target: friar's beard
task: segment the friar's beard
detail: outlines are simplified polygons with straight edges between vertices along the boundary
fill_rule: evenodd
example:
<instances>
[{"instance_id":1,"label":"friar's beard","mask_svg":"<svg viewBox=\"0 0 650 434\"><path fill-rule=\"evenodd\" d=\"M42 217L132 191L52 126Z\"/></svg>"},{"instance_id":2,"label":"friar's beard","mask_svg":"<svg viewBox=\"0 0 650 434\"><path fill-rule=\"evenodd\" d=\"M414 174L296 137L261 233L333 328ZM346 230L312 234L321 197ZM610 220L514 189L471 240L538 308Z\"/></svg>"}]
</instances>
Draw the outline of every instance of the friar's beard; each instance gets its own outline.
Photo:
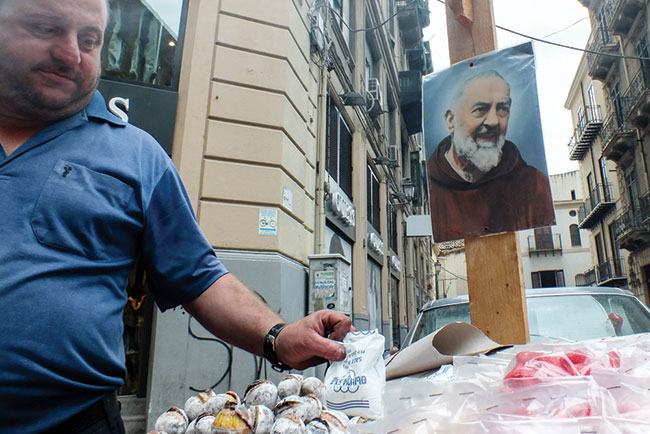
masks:
<instances>
[{"instance_id":1,"label":"friar's beard","mask_svg":"<svg viewBox=\"0 0 650 434\"><path fill-rule=\"evenodd\" d=\"M486 173L499 164L502 156L502 149L505 143L505 136L499 133L496 142L489 140L479 138L475 140L464 129L455 126L451 139L456 153L458 157L483 173ZM484 133L480 129L488 129L482 125L477 132L479 136Z\"/></svg>"}]
</instances>

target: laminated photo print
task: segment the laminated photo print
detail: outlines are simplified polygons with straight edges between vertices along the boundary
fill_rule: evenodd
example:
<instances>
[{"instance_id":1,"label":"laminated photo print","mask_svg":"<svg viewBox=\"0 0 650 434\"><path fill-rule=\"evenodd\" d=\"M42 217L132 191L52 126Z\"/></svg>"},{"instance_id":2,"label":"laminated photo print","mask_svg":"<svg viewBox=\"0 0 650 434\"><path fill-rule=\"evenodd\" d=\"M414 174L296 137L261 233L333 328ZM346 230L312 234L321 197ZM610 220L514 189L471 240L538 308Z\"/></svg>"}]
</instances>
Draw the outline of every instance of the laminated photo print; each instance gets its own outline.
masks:
<instances>
[{"instance_id":1,"label":"laminated photo print","mask_svg":"<svg viewBox=\"0 0 650 434\"><path fill-rule=\"evenodd\" d=\"M497 233L554 225L555 219L544 149L536 81L535 62L532 42L522 44L463 61L423 78L423 129L425 138L427 174L434 241L441 242Z\"/></svg>"}]
</instances>

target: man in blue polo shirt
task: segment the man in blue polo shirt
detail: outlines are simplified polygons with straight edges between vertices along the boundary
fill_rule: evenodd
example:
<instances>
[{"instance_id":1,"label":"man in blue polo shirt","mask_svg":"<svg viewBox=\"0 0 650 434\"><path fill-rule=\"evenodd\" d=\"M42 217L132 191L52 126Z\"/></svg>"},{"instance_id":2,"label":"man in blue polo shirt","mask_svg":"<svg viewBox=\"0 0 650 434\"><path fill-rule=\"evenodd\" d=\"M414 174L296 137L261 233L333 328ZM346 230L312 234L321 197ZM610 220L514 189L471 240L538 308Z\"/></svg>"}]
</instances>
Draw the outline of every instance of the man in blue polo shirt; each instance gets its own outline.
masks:
<instances>
[{"instance_id":1,"label":"man in blue polo shirt","mask_svg":"<svg viewBox=\"0 0 650 434\"><path fill-rule=\"evenodd\" d=\"M350 319L338 313L321 311L282 328L283 320L225 270L201 232L177 171L160 146L146 133L109 114L102 96L95 90L99 77L102 40L107 17L105 0L0 0L0 271L0 300L3 306L0 339L0 433L120 433L124 431L114 393L125 377L121 312L126 302L125 281L137 258L143 259L156 300L162 310L181 304L212 333L244 349L270 358L274 363L300 369L328 360L341 360L346 353L339 342L350 328ZM245 306L246 316L239 314Z\"/></svg>"}]
</instances>

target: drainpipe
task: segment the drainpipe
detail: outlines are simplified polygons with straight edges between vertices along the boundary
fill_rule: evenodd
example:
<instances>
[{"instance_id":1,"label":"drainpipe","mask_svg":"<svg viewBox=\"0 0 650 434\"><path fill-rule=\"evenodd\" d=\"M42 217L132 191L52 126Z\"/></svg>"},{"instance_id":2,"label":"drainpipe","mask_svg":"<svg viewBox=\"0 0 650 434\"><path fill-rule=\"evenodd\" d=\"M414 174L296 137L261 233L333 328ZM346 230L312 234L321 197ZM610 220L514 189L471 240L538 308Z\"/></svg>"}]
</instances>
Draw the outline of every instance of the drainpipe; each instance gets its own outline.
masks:
<instances>
[{"instance_id":1,"label":"drainpipe","mask_svg":"<svg viewBox=\"0 0 650 434\"><path fill-rule=\"evenodd\" d=\"M321 68L318 99L317 115L318 119L317 136L317 161L316 165L317 169L316 192L316 218L314 234L314 250L316 254L321 254L325 253L325 224L326 220L325 203L326 156L326 151L327 131L326 127L327 123L327 89L328 77L327 62Z\"/></svg>"},{"instance_id":2,"label":"drainpipe","mask_svg":"<svg viewBox=\"0 0 650 434\"><path fill-rule=\"evenodd\" d=\"M644 176L646 184L646 192L650 190L650 181L649 177L645 151L644 149L640 131L637 127L636 130L636 139L638 143L640 151L642 158L642 163L644 172Z\"/></svg>"}]
</instances>

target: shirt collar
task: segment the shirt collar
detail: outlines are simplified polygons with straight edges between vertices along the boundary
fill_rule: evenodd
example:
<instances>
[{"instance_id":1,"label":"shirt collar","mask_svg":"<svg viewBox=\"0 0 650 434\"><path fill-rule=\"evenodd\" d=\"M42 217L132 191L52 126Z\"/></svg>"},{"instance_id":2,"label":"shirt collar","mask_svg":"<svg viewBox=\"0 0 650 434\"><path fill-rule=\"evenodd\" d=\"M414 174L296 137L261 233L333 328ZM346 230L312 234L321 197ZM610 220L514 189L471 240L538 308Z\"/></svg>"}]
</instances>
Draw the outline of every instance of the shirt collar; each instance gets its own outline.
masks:
<instances>
[{"instance_id":1,"label":"shirt collar","mask_svg":"<svg viewBox=\"0 0 650 434\"><path fill-rule=\"evenodd\" d=\"M123 126L128 124L110 112L103 96L99 91L96 91L86 108L82 111L82 115L85 115L88 119L92 118L99 119L109 122L114 125Z\"/></svg>"}]
</instances>

